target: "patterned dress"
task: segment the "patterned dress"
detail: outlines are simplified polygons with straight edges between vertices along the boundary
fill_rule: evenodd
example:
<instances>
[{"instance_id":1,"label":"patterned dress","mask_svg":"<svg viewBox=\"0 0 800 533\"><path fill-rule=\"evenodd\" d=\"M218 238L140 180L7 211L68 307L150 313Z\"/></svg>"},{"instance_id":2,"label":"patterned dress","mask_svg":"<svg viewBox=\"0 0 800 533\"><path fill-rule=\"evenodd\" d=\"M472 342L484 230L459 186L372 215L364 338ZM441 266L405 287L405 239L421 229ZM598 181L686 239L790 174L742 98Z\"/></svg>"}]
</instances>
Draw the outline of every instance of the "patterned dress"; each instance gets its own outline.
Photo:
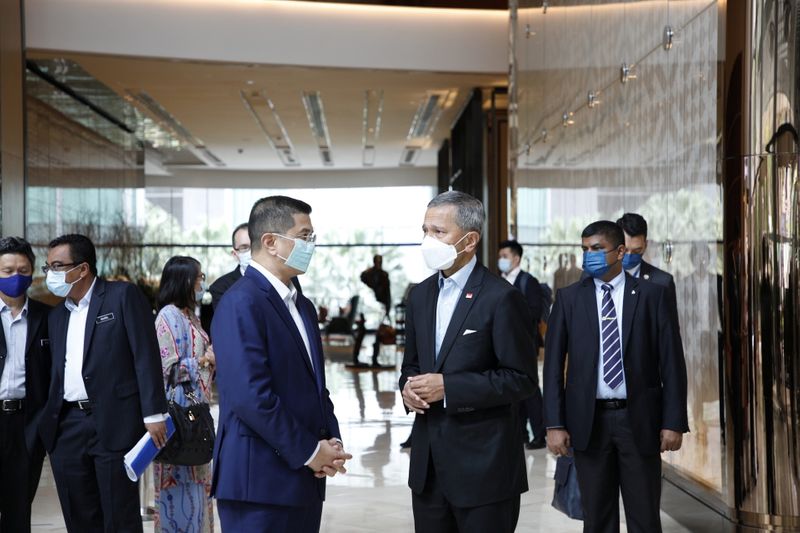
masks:
<instances>
[{"instance_id":1,"label":"patterned dress","mask_svg":"<svg viewBox=\"0 0 800 533\"><path fill-rule=\"evenodd\" d=\"M155 533L213 533L214 525L212 500L210 495L212 470L210 464L198 466L177 466L154 463L155 499L157 507L155 518ZM192 389L201 401L209 402L211 398L211 369L200 367L199 362L209 344L209 338L202 328L199 319L192 313L188 315L173 305L168 305L159 312L155 323L160 350L163 376L168 399L172 396L179 405L189 405L181 386L173 389L167 386L167 380L175 364L179 364L178 383L190 382Z\"/></svg>"}]
</instances>

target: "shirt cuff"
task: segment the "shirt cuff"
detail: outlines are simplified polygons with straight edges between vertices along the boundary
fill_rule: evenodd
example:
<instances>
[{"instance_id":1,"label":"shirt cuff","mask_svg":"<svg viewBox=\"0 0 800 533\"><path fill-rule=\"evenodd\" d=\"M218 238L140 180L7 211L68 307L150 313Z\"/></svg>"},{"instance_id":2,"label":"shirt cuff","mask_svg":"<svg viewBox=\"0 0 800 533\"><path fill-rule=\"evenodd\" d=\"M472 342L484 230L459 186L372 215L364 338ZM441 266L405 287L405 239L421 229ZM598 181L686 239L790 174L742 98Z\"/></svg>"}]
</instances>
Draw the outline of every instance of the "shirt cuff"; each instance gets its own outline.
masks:
<instances>
[{"instance_id":1,"label":"shirt cuff","mask_svg":"<svg viewBox=\"0 0 800 533\"><path fill-rule=\"evenodd\" d=\"M162 422L166 421L167 416L166 412L162 414L157 414L148 416L143 419L145 424L149 424Z\"/></svg>"},{"instance_id":2,"label":"shirt cuff","mask_svg":"<svg viewBox=\"0 0 800 533\"><path fill-rule=\"evenodd\" d=\"M318 453L320 449L320 443L318 442L316 447L314 451L309 458L303 465L308 466L314 459Z\"/></svg>"}]
</instances>

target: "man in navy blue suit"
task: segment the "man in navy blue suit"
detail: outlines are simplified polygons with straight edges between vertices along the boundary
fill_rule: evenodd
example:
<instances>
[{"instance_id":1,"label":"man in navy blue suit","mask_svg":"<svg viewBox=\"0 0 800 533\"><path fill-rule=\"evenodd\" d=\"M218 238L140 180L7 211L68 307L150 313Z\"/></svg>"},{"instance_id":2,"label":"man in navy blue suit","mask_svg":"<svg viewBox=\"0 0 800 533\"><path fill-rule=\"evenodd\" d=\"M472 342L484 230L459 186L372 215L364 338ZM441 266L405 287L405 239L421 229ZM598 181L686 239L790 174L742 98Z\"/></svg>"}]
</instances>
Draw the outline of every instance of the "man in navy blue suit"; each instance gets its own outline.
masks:
<instances>
[{"instance_id":1,"label":"man in navy blue suit","mask_svg":"<svg viewBox=\"0 0 800 533\"><path fill-rule=\"evenodd\" d=\"M214 455L213 493L218 500L218 509L223 530L237 532L285 531L300 532L319 532L326 477L345 472L344 462L352 456L344 452L338 425L325 383L323 353L314 306L295 287L291 278L306 272L313 254L315 237L309 215L312 207L302 201L282 196L271 196L257 201L251 211L248 228L251 242L252 260L244 275L223 296L214 315L212 330L217 356L217 380L220 402L220 419Z\"/></svg>"}]
</instances>

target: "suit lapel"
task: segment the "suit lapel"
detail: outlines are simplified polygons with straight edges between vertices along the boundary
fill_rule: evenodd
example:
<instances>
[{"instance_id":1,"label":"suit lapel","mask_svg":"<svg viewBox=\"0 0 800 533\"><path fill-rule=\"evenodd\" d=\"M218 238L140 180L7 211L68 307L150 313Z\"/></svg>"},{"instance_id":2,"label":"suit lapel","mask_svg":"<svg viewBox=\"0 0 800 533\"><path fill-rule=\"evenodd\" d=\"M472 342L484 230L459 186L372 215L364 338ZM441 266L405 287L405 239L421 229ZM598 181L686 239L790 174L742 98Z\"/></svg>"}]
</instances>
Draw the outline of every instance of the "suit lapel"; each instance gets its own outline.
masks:
<instances>
[{"instance_id":1,"label":"suit lapel","mask_svg":"<svg viewBox=\"0 0 800 533\"><path fill-rule=\"evenodd\" d=\"M272 285L266 278L266 277L254 268L248 268L245 275L254 280L259 287L266 292L267 300L273 307L278 315L283 321L287 329L297 345L298 353L309 371L313 378L314 373L309 359L306 355L306 350L304 342L288 309L285 302L281 299Z\"/></svg>"},{"instance_id":2,"label":"suit lapel","mask_svg":"<svg viewBox=\"0 0 800 533\"><path fill-rule=\"evenodd\" d=\"M438 297L439 290L438 283L438 273L426 282L431 284L430 290L423 290L422 292L425 296L421 316L416 320L415 327L418 323L422 326L418 328L420 340L418 344L420 371L424 373L432 372L435 364L435 335L436 313L436 304ZM423 348L421 351L419 345Z\"/></svg>"},{"instance_id":3,"label":"suit lapel","mask_svg":"<svg viewBox=\"0 0 800 533\"><path fill-rule=\"evenodd\" d=\"M599 325L596 290L597 289L593 278L588 277L580 282L582 285L580 292L581 298L588 322L589 326L587 329L592 337L592 345L599 347Z\"/></svg>"},{"instance_id":4,"label":"suit lapel","mask_svg":"<svg viewBox=\"0 0 800 533\"><path fill-rule=\"evenodd\" d=\"M315 329L318 330L318 325L314 316L307 311L313 308L313 304L302 295L298 293L297 298L297 307L306 329L307 334L309 338L309 345L311 350L311 354L309 354L313 361L313 368L318 390L322 391L322 377L324 370L324 362L321 350L321 346L318 340L318 336L314 334Z\"/></svg>"},{"instance_id":5,"label":"suit lapel","mask_svg":"<svg viewBox=\"0 0 800 533\"><path fill-rule=\"evenodd\" d=\"M460 296L450 321L437 359L435 365L434 372L440 371L444 362L461 330L462 325L479 295L484 274L484 267L478 264L476 264ZM436 319L433 321L435 329Z\"/></svg>"},{"instance_id":6,"label":"suit lapel","mask_svg":"<svg viewBox=\"0 0 800 533\"><path fill-rule=\"evenodd\" d=\"M639 278L646 280L650 279L652 271L652 265L642 260L639 274Z\"/></svg>"},{"instance_id":7,"label":"suit lapel","mask_svg":"<svg viewBox=\"0 0 800 533\"><path fill-rule=\"evenodd\" d=\"M0 376L2 376L4 370L5 362L7 358L8 353L8 349L5 337L4 328L0 333Z\"/></svg>"},{"instance_id":8,"label":"suit lapel","mask_svg":"<svg viewBox=\"0 0 800 533\"><path fill-rule=\"evenodd\" d=\"M86 364L87 356L91 343L93 333L98 314L104 300L104 294L106 286L105 282L102 278L97 278L92 292L86 319L86 326L84 339L83 356L83 363Z\"/></svg>"},{"instance_id":9,"label":"suit lapel","mask_svg":"<svg viewBox=\"0 0 800 533\"><path fill-rule=\"evenodd\" d=\"M633 321L638 301L638 289L639 281L626 273L625 286L623 298L623 305L622 348L624 357L627 344L631 334Z\"/></svg>"},{"instance_id":10,"label":"suit lapel","mask_svg":"<svg viewBox=\"0 0 800 533\"><path fill-rule=\"evenodd\" d=\"M36 306L29 299L28 301L27 330L25 353L25 357L27 361L33 341L40 326L43 317Z\"/></svg>"}]
</instances>

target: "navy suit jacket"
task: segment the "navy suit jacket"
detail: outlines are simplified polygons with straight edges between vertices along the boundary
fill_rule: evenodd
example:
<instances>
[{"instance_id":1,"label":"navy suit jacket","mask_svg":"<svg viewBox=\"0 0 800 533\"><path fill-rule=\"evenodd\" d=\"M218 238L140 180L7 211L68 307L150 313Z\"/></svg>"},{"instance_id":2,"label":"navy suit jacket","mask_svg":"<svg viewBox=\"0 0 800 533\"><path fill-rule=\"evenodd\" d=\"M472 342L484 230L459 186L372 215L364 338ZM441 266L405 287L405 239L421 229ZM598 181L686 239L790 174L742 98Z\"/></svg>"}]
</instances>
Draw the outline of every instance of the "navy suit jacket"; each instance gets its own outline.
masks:
<instances>
[{"instance_id":1,"label":"navy suit jacket","mask_svg":"<svg viewBox=\"0 0 800 533\"><path fill-rule=\"evenodd\" d=\"M425 489L430 459L435 462L437 480L449 502L460 507L475 507L515 497L528 489L518 403L533 394L538 380L536 361L531 355L534 347L529 310L519 290L478 263L469 277L455 308L438 354L435 358L435 329L438 292L438 272L411 289L406 312L406 345L399 386L402 391L409 376L430 373L443 373L446 402L435 402L425 414L416 416L413 426L409 486L418 495Z\"/></svg>"},{"instance_id":2,"label":"navy suit jacket","mask_svg":"<svg viewBox=\"0 0 800 533\"><path fill-rule=\"evenodd\" d=\"M98 277L90 301L84 336L84 354L82 374L88 397L93 403L92 410L99 438L104 448L111 451L128 451L145 432L143 417L167 412L160 357L152 310L143 293L134 285L124 282L110 282ZM49 313L49 328L52 363L50 390L40 425L40 433L46 449L50 452L56 444L58 426L63 400L67 332L70 313L64 304L59 304Z\"/></svg>"},{"instance_id":3,"label":"navy suit jacket","mask_svg":"<svg viewBox=\"0 0 800 533\"><path fill-rule=\"evenodd\" d=\"M681 338L668 291L665 287L626 274L622 316L622 348L627 394L627 412L635 432L634 439L640 452L644 454L658 453L660 448L660 429L669 429L680 432L688 432L687 409L687 377ZM580 451L587 450L592 430L596 399L600 335L595 282L591 277L559 290L549 321L545 347L544 380L544 417L546 427L564 427L570 434L573 447Z\"/></svg>"},{"instance_id":4,"label":"navy suit jacket","mask_svg":"<svg viewBox=\"0 0 800 533\"><path fill-rule=\"evenodd\" d=\"M296 304L306 327L313 359L313 370L301 336L284 302L267 279L251 266L244 275L225 293L216 310L212 326L217 365L217 382L220 404L220 418L214 453L213 493L217 498L265 504L295 506L308 505L310 501L324 499L325 479L317 479L305 464L321 439L340 438L339 428L325 383L323 351L313 304L299 292Z\"/></svg>"}]
</instances>

